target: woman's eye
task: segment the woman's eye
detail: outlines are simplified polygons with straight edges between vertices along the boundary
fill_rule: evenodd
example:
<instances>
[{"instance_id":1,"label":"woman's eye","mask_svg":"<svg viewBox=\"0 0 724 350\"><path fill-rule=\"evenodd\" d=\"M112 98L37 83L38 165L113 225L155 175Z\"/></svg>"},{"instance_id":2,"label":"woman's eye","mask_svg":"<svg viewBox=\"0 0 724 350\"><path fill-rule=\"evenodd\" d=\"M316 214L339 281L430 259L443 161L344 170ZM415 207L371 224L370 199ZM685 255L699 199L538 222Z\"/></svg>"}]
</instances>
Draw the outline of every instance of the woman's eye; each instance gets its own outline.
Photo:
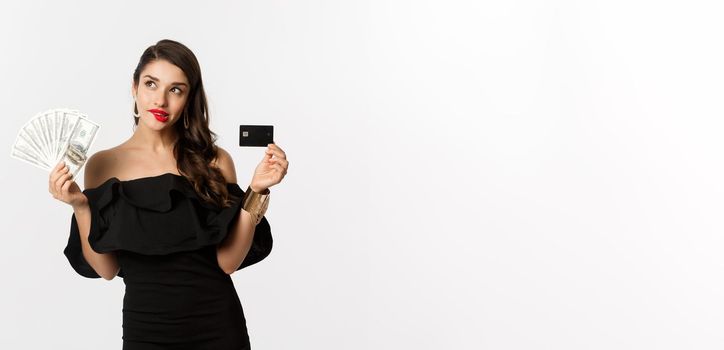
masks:
<instances>
[{"instance_id":1,"label":"woman's eye","mask_svg":"<svg viewBox=\"0 0 724 350\"><path fill-rule=\"evenodd\" d=\"M174 89L177 90L177 94L180 94L184 91L177 87L173 87L171 90L173 91ZM150 85L152 84L155 85L155 82L153 81L148 81L144 84L149 87L154 87Z\"/></svg>"}]
</instances>

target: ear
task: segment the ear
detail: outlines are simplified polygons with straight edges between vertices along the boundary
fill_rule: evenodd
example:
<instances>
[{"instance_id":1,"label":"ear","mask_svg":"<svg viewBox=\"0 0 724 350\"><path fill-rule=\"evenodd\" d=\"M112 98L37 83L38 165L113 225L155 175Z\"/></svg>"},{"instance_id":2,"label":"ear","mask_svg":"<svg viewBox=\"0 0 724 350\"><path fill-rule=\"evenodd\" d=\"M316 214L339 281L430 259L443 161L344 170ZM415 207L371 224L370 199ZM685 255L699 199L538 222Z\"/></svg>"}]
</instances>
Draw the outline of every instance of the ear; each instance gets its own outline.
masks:
<instances>
[{"instance_id":1,"label":"ear","mask_svg":"<svg viewBox=\"0 0 724 350\"><path fill-rule=\"evenodd\" d=\"M134 81L131 78L131 90L132 96L135 100L135 98L137 95L137 89Z\"/></svg>"}]
</instances>

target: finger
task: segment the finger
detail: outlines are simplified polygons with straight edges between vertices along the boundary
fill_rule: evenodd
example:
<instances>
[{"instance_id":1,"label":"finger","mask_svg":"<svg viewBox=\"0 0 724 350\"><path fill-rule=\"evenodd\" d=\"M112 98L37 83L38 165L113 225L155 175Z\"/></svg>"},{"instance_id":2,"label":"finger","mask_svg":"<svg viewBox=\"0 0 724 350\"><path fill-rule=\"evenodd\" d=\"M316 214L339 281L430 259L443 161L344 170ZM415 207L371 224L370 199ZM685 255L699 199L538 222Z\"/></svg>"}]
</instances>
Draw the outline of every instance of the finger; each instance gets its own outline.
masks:
<instances>
[{"instance_id":1,"label":"finger","mask_svg":"<svg viewBox=\"0 0 724 350\"><path fill-rule=\"evenodd\" d=\"M271 166L275 169L277 169L282 176L283 177L286 173L285 169L279 164L274 164Z\"/></svg>"},{"instance_id":2,"label":"finger","mask_svg":"<svg viewBox=\"0 0 724 350\"><path fill-rule=\"evenodd\" d=\"M53 183L53 191L56 195L60 195L60 189L64 181L65 174L61 174Z\"/></svg>"},{"instance_id":3,"label":"finger","mask_svg":"<svg viewBox=\"0 0 724 350\"><path fill-rule=\"evenodd\" d=\"M282 165L285 169L288 168L289 161L285 159L281 158L274 158L276 159L272 159L272 161L277 163L278 164Z\"/></svg>"},{"instance_id":4,"label":"finger","mask_svg":"<svg viewBox=\"0 0 724 350\"><path fill-rule=\"evenodd\" d=\"M57 165L51 170L49 178L49 181L53 179L55 174L56 174L61 170L62 170L63 165L64 164L60 163Z\"/></svg>"},{"instance_id":5,"label":"finger","mask_svg":"<svg viewBox=\"0 0 724 350\"><path fill-rule=\"evenodd\" d=\"M51 175L49 181L49 190L50 190L55 187L55 183L66 173L67 173L69 168L65 167L58 171L54 171Z\"/></svg>"},{"instance_id":6,"label":"finger","mask_svg":"<svg viewBox=\"0 0 724 350\"><path fill-rule=\"evenodd\" d=\"M61 190L61 195L65 197L66 196L67 196L69 192L69 188L73 183L73 181L67 181L62 185Z\"/></svg>"},{"instance_id":7,"label":"finger","mask_svg":"<svg viewBox=\"0 0 724 350\"><path fill-rule=\"evenodd\" d=\"M276 156L277 158L284 159L286 158L286 156L282 151L275 149L271 149L267 151L267 154L272 154Z\"/></svg>"},{"instance_id":8,"label":"finger","mask_svg":"<svg viewBox=\"0 0 724 350\"><path fill-rule=\"evenodd\" d=\"M56 171L62 168L65 164L63 160L61 160L53 169L53 171Z\"/></svg>"},{"instance_id":9,"label":"finger","mask_svg":"<svg viewBox=\"0 0 724 350\"><path fill-rule=\"evenodd\" d=\"M61 177L67 173L68 173L68 169L66 168L64 168L54 174L51 179L51 184L55 184Z\"/></svg>"},{"instance_id":10,"label":"finger","mask_svg":"<svg viewBox=\"0 0 724 350\"><path fill-rule=\"evenodd\" d=\"M286 154L278 145L274 144L270 144L271 151L278 157L281 158L286 158Z\"/></svg>"},{"instance_id":11,"label":"finger","mask_svg":"<svg viewBox=\"0 0 724 350\"><path fill-rule=\"evenodd\" d=\"M72 174L69 174L69 175L65 182L62 184L61 189L61 193L65 196L67 196L69 187L72 186L75 181L75 180Z\"/></svg>"},{"instance_id":12,"label":"finger","mask_svg":"<svg viewBox=\"0 0 724 350\"><path fill-rule=\"evenodd\" d=\"M72 174L66 173L68 174L64 174L56 181L55 185L55 189L58 194L62 193L61 192L61 189L64 183L68 180L71 175Z\"/></svg>"},{"instance_id":13,"label":"finger","mask_svg":"<svg viewBox=\"0 0 724 350\"><path fill-rule=\"evenodd\" d=\"M280 146L277 145L279 144L272 144L275 149L279 152L281 153L283 159L284 158L286 157L286 154Z\"/></svg>"},{"instance_id":14,"label":"finger","mask_svg":"<svg viewBox=\"0 0 724 350\"><path fill-rule=\"evenodd\" d=\"M277 164L281 166L282 166L282 168L286 170L288 167L288 161L284 159L276 158L275 159L271 159L270 162L272 164Z\"/></svg>"}]
</instances>

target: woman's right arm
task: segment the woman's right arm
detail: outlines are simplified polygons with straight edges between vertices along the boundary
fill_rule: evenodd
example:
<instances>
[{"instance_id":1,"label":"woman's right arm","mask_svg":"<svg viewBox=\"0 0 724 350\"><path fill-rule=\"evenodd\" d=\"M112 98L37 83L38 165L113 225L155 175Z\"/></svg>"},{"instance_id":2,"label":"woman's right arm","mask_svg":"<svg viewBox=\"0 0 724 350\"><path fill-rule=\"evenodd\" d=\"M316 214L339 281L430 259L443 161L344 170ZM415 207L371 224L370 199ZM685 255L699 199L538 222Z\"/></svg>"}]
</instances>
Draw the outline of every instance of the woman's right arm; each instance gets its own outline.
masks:
<instances>
[{"instance_id":1,"label":"woman's right arm","mask_svg":"<svg viewBox=\"0 0 724 350\"><path fill-rule=\"evenodd\" d=\"M90 229L91 212L89 206L86 201L86 204L80 206L74 207L74 211L80 235L81 244L83 255L88 264L95 270L98 275L107 280L113 279L119 271L119 266L115 252L101 253L95 252L90 246L88 240Z\"/></svg>"},{"instance_id":2,"label":"woman's right arm","mask_svg":"<svg viewBox=\"0 0 724 350\"><path fill-rule=\"evenodd\" d=\"M62 160L50 173L49 186L49 190L53 197L72 206L78 227L80 236L81 245L83 256L88 263L98 275L107 280L111 280L116 276L120 269L115 252L103 253L97 253L89 246L88 237L90 232L91 216L91 211L89 206L88 199L74 180ZM93 155L87 160L84 175L86 188L94 188L100 184L100 173L99 169L103 167L101 159L104 152L102 151Z\"/></svg>"}]
</instances>

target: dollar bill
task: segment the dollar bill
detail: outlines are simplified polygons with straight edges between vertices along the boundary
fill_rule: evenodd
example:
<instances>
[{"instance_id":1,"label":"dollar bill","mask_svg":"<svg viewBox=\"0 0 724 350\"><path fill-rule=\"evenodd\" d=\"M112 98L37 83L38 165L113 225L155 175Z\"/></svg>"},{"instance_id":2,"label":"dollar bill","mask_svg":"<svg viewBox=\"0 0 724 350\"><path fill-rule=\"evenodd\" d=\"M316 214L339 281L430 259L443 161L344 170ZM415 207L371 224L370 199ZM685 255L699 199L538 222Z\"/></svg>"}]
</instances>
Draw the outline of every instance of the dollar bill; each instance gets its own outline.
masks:
<instances>
[{"instance_id":1,"label":"dollar bill","mask_svg":"<svg viewBox=\"0 0 724 350\"><path fill-rule=\"evenodd\" d=\"M30 154L34 156L34 158L44 159L43 154L41 150L39 145L33 141L33 139L26 131L21 129L16 138L16 143L15 148L20 148L22 152Z\"/></svg>"},{"instance_id":2,"label":"dollar bill","mask_svg":"<svg viewBox=\"0 0 724 350\"><path fill-rule=\"evenodd\" d=\"M99 129L99 125L89 120L86 115L75 109L57 108L38 113L25 123L18 133L11 150L10 156L39 168L50 171L61 161L65 162L74 178L84 164L91 146Z\"/></svg>"},{"instance_id":3,"label":"dollar bill","mask_svg":"<svg viewBox=\"0 0 724 350\"><path fill-rule=\"evenodd\" d=\"M33 157L28 155L17 149L12 149L11 155L12 157L20 160L37 167L44 170L49 171L49 170L45 164L39 161Z\"/></svg>"},{"instance_id":4,"label":"dollar bill","mask_svg":"<svg viewBox=\"0 0 724 350\"><path fill-rule=\"evenodd\" d=\"M89 149L94 141L100 126L97 124L85 118L78 118L73 129L68 138L68 142L62 157L61 160L65 163L74 179L78 172L86 162Z\"/></svg>"},{"instance_id":5,"label":"dollar bill","mask_svg":"<svg viewBox=\"0 0 724 350\"><path fill-rule=\"evenodd\" d=\"M42 158L47 160L48 157L44 149L44 146L38 133L35 126L34 119L26 123L21 130L21 132L28 136L28 141L32 143L38 152L38 156Z\"/></svg>"},{"instance_id":6,"label":"dollar bill","mask_svg":"<svg viewBox=\"0 0 724 350\"><path fill-rule=\"evenodd\" d=\"M67 145L69 137L73 129L80 118L79 114L74 113L67 111L63 111L63 118L59 140L61 147L58 158L62 157L63 150L64 152Z\"/></svg>"},{"instance_id":7,"label":"dollar bill","mask_svg":"<svg viewBox=\"0 0 724 350\"><path fill-rule=\"evenodd\" d=\"M60 133L62 124L62 120L64 117L64 113L58 110L54 110L52 115L53 123L53 131L55 143L54 150L57 159L62 151L61 146L63 145L61 142Z\"/></svg>"},{"instance_id":8,"label":"dollar bill","mask_svg":"<svg viewBox=\"0 0 724 350\"><path fill-rule=\"evenodd\" d=\"M19 135L14 146L12 149L11 156L15 158L26 162L46 170L51 170L52 168L44 159L37 154L33 148L27 141L23 135Z\"/></svg>"},{"instance_id":9,"label":"dollar bill","mask_svg":"<svg viewBox=\"0 0 724 350\"><path fill-rule=\"evenodd\" d=\"M42 117L43 119L44 126L46 130L45 132L48 137L49 145L49 152L53 158L56 154L55 149L56 145L53 130L53 124L51 116L52 110L44 112Z\"/></svg>"},{"instance_id":10,"label":"dollar bill","mask_svg":"<svg viewBox=\"0 0 724 350\"><path fill-rule=\"evenodd\" d=\"M52 147L50 142L50 138L48 134L47 125L45 116L42 112L34 121L38 133L43 144L47 159L49 161L53 159L52 151Z\"/></svg>"}]
</instances>

